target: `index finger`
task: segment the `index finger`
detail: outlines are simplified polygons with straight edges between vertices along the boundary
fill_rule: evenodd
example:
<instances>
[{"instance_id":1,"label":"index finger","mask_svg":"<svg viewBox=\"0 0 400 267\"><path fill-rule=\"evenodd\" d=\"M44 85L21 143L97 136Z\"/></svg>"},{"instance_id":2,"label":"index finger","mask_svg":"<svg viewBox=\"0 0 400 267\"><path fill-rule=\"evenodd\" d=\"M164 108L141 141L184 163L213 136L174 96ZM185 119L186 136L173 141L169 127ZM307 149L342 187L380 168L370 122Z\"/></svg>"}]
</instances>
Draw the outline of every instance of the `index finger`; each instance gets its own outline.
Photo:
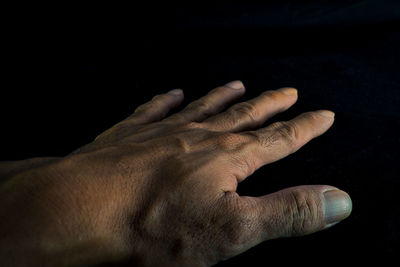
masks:
<instances>
[{"instance_id":1,"label":"index finger","mask_svg":"<svg viewBox=\"0 0 400 267\"><path fill-rule=\"evenodd\" d=\"M250 145L245 147L245 151L240 151L236 157L247 163L248 169L241 176L243 177L238 177L239 181L244 179L249 175L262 166L273 162L285 157L290 154L295 152L312 139L321 135L327 131L332 125L334 121L334 113L327 110L319 110L317 111L304 113L289 121L276 122L264 128L254 131L243 132L242 135L250 136L255 141Z\"/></svg>"}]
</instances>

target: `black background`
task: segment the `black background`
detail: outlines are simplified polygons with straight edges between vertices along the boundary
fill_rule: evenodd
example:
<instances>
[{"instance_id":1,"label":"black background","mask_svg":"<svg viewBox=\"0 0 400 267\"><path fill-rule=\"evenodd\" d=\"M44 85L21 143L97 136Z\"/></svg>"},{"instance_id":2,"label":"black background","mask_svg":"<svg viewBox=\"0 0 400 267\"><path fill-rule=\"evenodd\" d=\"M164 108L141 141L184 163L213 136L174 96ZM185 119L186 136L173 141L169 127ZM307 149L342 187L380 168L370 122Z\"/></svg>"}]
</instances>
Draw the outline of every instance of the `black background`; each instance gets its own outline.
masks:
<instances>
[{"instance_id":1,"label":"black background","mask_svg":"<svg viewBox=\"0 0 400 267\"><path fill-rule=\"evenodd\" d=\"M296 153L280 161L262 168L238 187L241 194L261 195L291 186L305 184L330 184L349 192L353 201L353 214L334 228L309 236L268 241L233 259L223 262L218 266L234 266L246 263L250 266L265 266L271 261L324 264L314 259L315 254L322 257L324 262L338 259L382 258L400 251L399 210L399 182L400 68L400 6L398 1L270 1L266 4L257 3L247 4L179 5L153 3L143 6L14 6L4 9L2 41L1 130L1 160L14 160L40 156L63 156L93 140L95 136L130 114L139 105L155 95L177 87L185 91L185 104L203 95L214 87L236 79L242 80L247 88L244 100L255 96L266 90L287 86L297 87L300 99L291 109L269 121L288 120L302 112L319 109L332 109L336 114L335 124L326 134L312 141Z\"/></svg>"}]
</instances>

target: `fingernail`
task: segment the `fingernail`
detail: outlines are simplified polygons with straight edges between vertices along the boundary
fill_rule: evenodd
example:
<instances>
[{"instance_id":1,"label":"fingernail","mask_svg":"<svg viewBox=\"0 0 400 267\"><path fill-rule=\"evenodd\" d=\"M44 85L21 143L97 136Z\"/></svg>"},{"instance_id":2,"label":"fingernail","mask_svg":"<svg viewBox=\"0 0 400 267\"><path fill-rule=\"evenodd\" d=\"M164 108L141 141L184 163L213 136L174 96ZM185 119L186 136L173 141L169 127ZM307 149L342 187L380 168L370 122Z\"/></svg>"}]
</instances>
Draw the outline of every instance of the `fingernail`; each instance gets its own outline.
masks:
<instances>
[{"instance_id":1,"label":"fingernail","mask_svg":"<svg viewBox=\"0 0 400 267\"><path fill-rule=\"evenodd\" d=\"M297 95L297 90L295 88L291 88L287 87L288 88L283 88L276 90L290 96L294 96Z\"/></svg>"},{"instance_id":2,"label":"fingernail","mask_svg":"<svg viewBox=\"0 0 400 267\"><path fill-rule=\"evenodd\" d=\"M169 90L168 94L175 95L182 95L183 93L184 92L180 89L174 89L170 91Z\"/></svg>"},{"instance_id":3,"label":"fingernail","mask_svg":"<svg viewBox=\"0 0 400 267\"><path fill-rule=\"evenodd\" d=\"M234 89L240 89L244 88L244 86L242 82L238 80L230 82L226 84L225 83L225 87L228 87Z\"/></svg>"},{"instance_id":4,"label":"fingernail","mask_svg":"<svg viewBox=\"0 0 400 267\"><path fill-rule=\"evenodd\" d=\"M316 112L319 112L317 113L325 117L329 118L333 118L335 117L335 113L331 111L325 110L320 110Z\"/></svg>"},{"instance_id":5,"label":"fingernail","mask_svg":"<svg viewBox=\"0 0 400 267\"><path fill-rule=\"evenodd\" d=\"M346 193L340 190L330 190L323 193L324 198L325 216L326 224L329 226L342 220L348 217L352 210L352 202L350 196Z\"/></svg>"}]
</instances>

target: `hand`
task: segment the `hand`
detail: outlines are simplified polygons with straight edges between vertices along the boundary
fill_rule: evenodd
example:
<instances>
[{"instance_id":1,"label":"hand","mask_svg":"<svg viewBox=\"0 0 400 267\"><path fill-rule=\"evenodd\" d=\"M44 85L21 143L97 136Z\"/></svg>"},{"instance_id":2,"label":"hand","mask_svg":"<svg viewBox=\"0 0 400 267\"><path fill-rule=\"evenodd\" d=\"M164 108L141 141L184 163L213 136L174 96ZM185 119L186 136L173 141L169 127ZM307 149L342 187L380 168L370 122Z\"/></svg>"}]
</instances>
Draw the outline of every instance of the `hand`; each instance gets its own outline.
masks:
<instances>
[{"instance_id":1,"label":"hand","mask_svg":"<svg viewBox=\"0 0 400 267\"><path fill-rule=\"evenodd\" d=\"M0 251L16 262L45 262L60 265L87 265L108 262L134 262L142 266L208 266L236 255L268 239L309 234L326 228L347 217L351 211L351 201L348 195L334 187L325 185L298 186L260 197L240 196L236 193L237 185L262 166L278 160L296 151L313 138L323 134L333 123L335 114L326 110L304 113L289 121L273 123L266 127L258 128L270 117L289 108L297 99L297 90L290 88L268 91L249 101L236 104L221 112L227 106L244 94L245 88L239 80L213 90L181 111L165 118L167 113L183 101L183 91L177 90L156 96L149 102L137 108L133 115L104 132L91 143L67 156L19 173L7 181L0 189L1 216L0 229L2 238ZM28 256L23 259L18 256L21 252Z\"/></svg>"}]
</instances>

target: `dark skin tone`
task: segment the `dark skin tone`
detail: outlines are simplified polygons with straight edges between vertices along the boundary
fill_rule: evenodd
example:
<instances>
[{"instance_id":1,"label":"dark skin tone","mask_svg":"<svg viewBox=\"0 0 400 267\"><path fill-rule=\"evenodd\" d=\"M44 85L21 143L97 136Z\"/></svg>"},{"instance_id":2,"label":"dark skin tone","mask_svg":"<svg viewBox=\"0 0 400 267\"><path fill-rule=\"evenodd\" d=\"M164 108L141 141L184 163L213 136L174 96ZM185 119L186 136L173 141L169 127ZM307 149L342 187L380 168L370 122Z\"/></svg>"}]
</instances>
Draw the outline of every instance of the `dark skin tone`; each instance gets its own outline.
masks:
<instances>
[{"instance_id":1,"label":"dark skin tone","mask_svg":"<svg viewBox=\"0 0 400 267\"><path fill-rule=\"evenodd\" d=\"M136 266L210 266L222 260L235 256L260 243L270 239L308 234L325 229L347 217L351 211L351 200L345 192L329 185L308 185L289 188L260 197L241 196L236 193L238 183L249 177L255 170L295 152L309 141L327 131L334 121L334 113L324 110L304 113L289 121L275 123L259 128L272 116L287 109L297 101L297 90L290 88L268 91L251 100L233 105L246 91L239 80L215 89L177 113L167 116L168 112L183 101L183 91L177 90L156 96L149 102L137 108L131 116L98 136L94 141L65 157L57 158L38 158L14 162L1 162L0 167L0 258L11 266L88 266L109 263L127 263Z\"/></svg>"}]
</instances>

